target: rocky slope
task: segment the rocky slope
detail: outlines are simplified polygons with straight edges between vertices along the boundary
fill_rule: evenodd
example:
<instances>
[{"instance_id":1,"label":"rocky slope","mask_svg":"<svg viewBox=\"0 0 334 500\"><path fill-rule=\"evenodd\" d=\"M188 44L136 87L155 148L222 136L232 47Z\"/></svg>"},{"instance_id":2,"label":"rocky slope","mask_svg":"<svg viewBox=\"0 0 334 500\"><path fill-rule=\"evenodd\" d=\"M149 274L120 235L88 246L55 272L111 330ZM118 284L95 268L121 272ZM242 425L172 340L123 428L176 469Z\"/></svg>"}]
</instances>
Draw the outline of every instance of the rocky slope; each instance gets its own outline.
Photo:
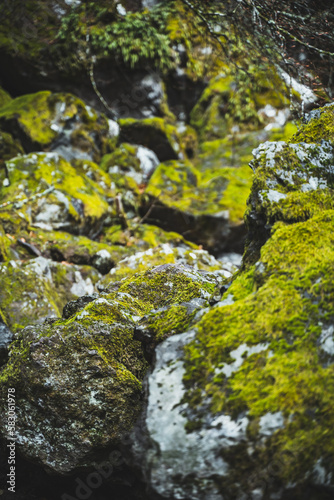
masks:
<instances>
[{"instance_id":1,"label":"rocky slope","mask_svg":"<svg viewBox=\"0 0 334 500\"><path fill-rule=\"evenodd\" d=\"M228 26L233 41L223 52L214 39L208 39L198 18L180 0L162 5L132 1L91 3L35 0L2 5L7 17L0 30L1 85L0 92L0 453L2 498L6 498L8 388L15 389L16 412L17 498L31 500L76 498L154 500L330 499L333 495L333 329L334 105L312 110L297 129L290 116L294 106L315 102L314 94L299 83L288 89L282 72L267 60L262 61L257 46L248 51L233 34L233 26Z\"/></svg>"}]
</instances>

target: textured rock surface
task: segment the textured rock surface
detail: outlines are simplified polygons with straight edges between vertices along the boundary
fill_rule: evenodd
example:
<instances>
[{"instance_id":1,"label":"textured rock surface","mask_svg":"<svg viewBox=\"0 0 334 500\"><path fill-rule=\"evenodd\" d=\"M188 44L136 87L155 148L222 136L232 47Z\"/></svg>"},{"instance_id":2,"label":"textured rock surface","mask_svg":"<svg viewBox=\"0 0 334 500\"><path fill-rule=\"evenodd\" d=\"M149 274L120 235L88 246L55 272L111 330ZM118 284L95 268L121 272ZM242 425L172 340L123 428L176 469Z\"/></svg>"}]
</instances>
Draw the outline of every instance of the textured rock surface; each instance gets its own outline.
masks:
<instances>
[{"instance_id":1,"label":"textured rock surface","mask_svg":"<svg viewBox=\"0 0 334 500\"><path fill-rule=\"evenodd\" d=\"M316 203L315 209L300 220L285 219L284 209L277 212L276 222L256 264L243 270L232 283L220 302L203 316L191 330L168 339L157 347L154 367L146 380L147 407L133 433L132 458L148 484L151 498L206 499L328 498L334 492L332 443L334 438L331 417L334 403L332 389L334 379L333 366L333 235L334 211ZM323 145L280 144L290 155L283 156L285 169L292 177L274 186L290 200L290 211L299 210L299 195L312 206L315 190L320 197L324 189L332 189L332 157L326 152L313 156ZM268 207L279 206L281 199L269 200L263 196L266 184L258 183L255 177L252 194L259 197L266 215ZM267 158L261 170L265 180L282 174L282 164L275 168L275 158ZM310 122L295 138L303 138L314 123ZM322 121L331 110L326 108L321 112ZM264 152L278 145L264 145Z\"/></svg>"},{"instance_id":2,"label":"textured rock surface","mask_svg":"<svg viewBox=\"0 0 334 500\"><path fill-rule=\"evenodd\" d=\"M27 325L37 322L41 323L48 317L60 317L62 309L67 302L83 295L93 293L95 284L102 276L94 269L88 266L64 265L42 257L26 261L14 260L0 264L0 312L9 327L14 331Z\"/></svg>"},{"instance_id":3,"label":"textured rock surface","mask_svg":"<svg viewBox=\"0 0 334 500\"><path fill-rule=\"evenodd\" d=\"M219 295L220 279L211 273L197 272L186 266L169 264L158 267L113 285L112 290L98 296L87 296L76 303L70 303L64 310L65 320L50 320L39 326L30 326L20 331L11 347L10 358L0 376L2 405L6 402L8 385L16 388L17 417L16 438L17 447L24 456L38 462L51 471L59 473L68 473L81 466L93 465L103 454L118 446L123 435L130 430L141 409L142 398L141 381L147 368L142 344L133 338L135 326L143 315L154 309L169 308L178 318L177 305L197 300L204 306L209 304L210 298ZM192 315L182 320L185 327L191 322ZM167 332L168 318L160 318ZM6 431L2 419L2 434Z\"/></svg>"},{"instance_id":4,"label":"textured rock surface","mask_svg":"<svg viewBox=\"0 0 334 500\"><path fill-rule=\"evenodd\" d=\"M59 152L68 162L74 158L98 161L103 153L107 152L115 141L114 137L118 135L118 127L116 123L109 120L103 115L99 114L79 99L69 94L55 93L46 91L28 95L16 98L0 109L0 126L3 130L12 133L14 137L20 140L26 152L45 150Z\"/></svg>"},{"instance_id":5,"label":"textured rock surface","mask_svg":"<svg viewBox=\"0 0 334 500\"><path fill-rule=\"evenodd\" d=\"M318 111L318 115L287 142L267 142L259 146L254 152L254 159L252 165L255 175L246 213L246 222L249 229L247 251L249 258L255 260L258 256L258 250L268 237L274 223L279 220L289 223L306 220L326 209L333 208L333 175L334 169L333 142L333 125L334 117L333 106L327 106Z\"/></svg>"}]
</instances>

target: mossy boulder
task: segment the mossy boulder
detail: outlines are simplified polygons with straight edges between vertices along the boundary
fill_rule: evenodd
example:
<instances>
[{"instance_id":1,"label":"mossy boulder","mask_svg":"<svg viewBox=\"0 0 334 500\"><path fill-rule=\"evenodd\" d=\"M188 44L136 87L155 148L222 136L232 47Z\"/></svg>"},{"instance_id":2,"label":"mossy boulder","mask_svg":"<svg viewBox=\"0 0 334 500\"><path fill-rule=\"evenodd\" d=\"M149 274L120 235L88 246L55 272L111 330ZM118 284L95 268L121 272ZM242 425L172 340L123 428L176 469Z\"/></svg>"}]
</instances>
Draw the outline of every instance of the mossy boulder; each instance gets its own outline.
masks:
<instances>
[{"instance_id":1,"label":"mossy boulder","mask_svg":"<svg viewBox=\"0 0 334 500\"><path fill-rule=\"evenodd\" d=\"M128 221L128 228L125 229L119 224L106 228L100 238L101 243L108 244L112 246L117 245L119 250L125 258L139 251L145 251L165 243L169 243L173 246L184 245L190 248L199 248L194 244L184 239L179 233L170 231L170 232L164 230L157 226L144 223L138 224L138 220L134 220L132 221Z\"/></svg>"},{"instance_id":2,"label":"mossy boulder","mask_svg":"<svg viewBox=\"0 0 334 500\"><path fill-rule=\"evenodd\" d=\"M75 168L56 153L32 153L10 160L7 164L9 179L9 184L2 189L2 201L27 217L32 225L50 230L55 229L65 230L75 233L84 233L89 235L96 232L111 210L108 203L108 199L113 193L110 189L110 178L95 165L98 183L85 174L85 170L81 164Z\"/></svg>"},{"instance_id":3,"label":"mossy boulder","mask_svg":"<svg viewBox=\"0 0 334 500\"><path fill-rule=\"evenodd\" d=\"M257 259L259 249L269 236L273 225L277 221L283 221L289 223L304 221L326 209L334 208L333 201L334 174L333 167L334 162L333 151L334 137L333 128L333 107L325 107L318 110L318 117L315 117L287 142L282 141L265 143L259 146L254 152L254 160L251 164L255 174L251 194L248 201L248 209L246 213L246 222L249 229L248 240L246 251L247 260L252 261ZM321 139L320 130L322 130L325 139Z\"/></svg>"},{"instance_id":4,"label":"mossy boulder","mask_svg":"<svg viewBox=\"0 0 334 500\"><path fill-rule=\"evenodd\" d=\"M121 198L125 216L129 220L139 213L139 209L141 202L141 195L146 184L159 163L157 156L153 151L143 146L123 143L113 152L102 157L101 169L107 172L111 180L111 186Z\"/></svg>"},{"instance_id":5,"label":"mossy boulder","mask_svg":"<svg viewBox=\"0 0 334 500\"><path fill-rule=\"evenodd\" d=\"M134 181L137 186L145 184L152 174L159 163L159 160L154 152L145 147L126 143L123 143L113 152L103 157L100 165L101 169L109 173L112 180L118 188L124 190L124 185L120 183L129 184L130 190Z\"/></svg>"},{"instance_id":6,"label":"mossy boulder","mask_svg":"<svg viewBox=\"0 0 334 500\"><path fill-rule=\"evenodd\" d=\"M160 164L152 176L144 193L149 196L149 201L143 209L143 214L149 210L148 221L153 220L166 230L172 230L177 231L189 240L201 245L217 254L222 251L240 250L244 233L243 218L243 212L251 183L248 169L222 168L206 169L202 173L190 162L181 162L171 161Z\"/></svg>"},{"instance_id":7,"label":"mossy boulder","mask_svg":"<svg viewBox=\"0 0 334 500\"><path fill-rule=\"evenodd\" d=\"M78 98L70 94L60 93L52 93L48 91L43 91L35 94L30 94L18 97L0 109L0 125L2 129L12 134L15 138L20 140L26 152L39 151L56 151L69 161L75 158L99 161L102 155L108 152L114 147L118 130L117 125L103 115L95 111Z\"/></svg>"},{"instance_id":8,"label":"mossy boulder","mask_svg":"<svg viewBox=\"0 0 334 500\"><path fill-rule=\"evenodd\" d=\"M232 267L217 260L206 251L185 241L170 240L170 242L162 243L154 247L144 251L133 253L119 261L111 271L102 278L98 284L99 287L107 287L111 283L128 277L136 273L144 271L152 267L165 264L179 264L191 266L194 270L212 272L223 278L229 278L237 269L232 263Z\"/></svg>"},{"instance_id":9,"label":"mossy boulder","mask_svg":"<svg viewBox=\"0 0 334 500\"><path fill-rule=\"evenodd\" d=\"M332 138L324 129L325 141L319 140L296 143L299 138L304 139L302 128L290 143L268 143L255 153L254 164L257 168L252 193L258 193L256 209L271 226L264 242L258 241L258 258L252 265L248 262L237 275L220 301L185 332L168 338L156 348L154 368L148 378L146 411L132 433L132 460L148 480L151 496L204 499L231 500L237 498L282 498L329 500L334 490L333 426L332 419L334 407L334 334L333 321L334 287L333 246L334 208L331 204L333 175ZM319 111L314 120L332 111L329 107ZM305 131L317 124L310 122ZM289 206L284 206L285 199L289 199ZM273 212L276 218L268 219ZM156 401L164 401L163 407Z\"/></svg>"},{"instance_id":10,"label":"mossy boulder","mask_svg":"<svg viewBox=\"0 0 334 500\"><path fill-rule=\"evenodd\" d=\"M1 405L7 405L7 387L14 387L17 409L16 445L20 453L51 471L64 475L83 466L90 466L101 461L102 456L119 446L122 438L132 427L142 408L142 387L141 382L148 367L141 343L133 338L136 323L146 314L153 309L172 307L177 313L176 305L199 299L206 304L219 292L219 282L214 274L195 271L187 266L163 265L120 282L107 292L82 299L68 305L64 311L65 319L54 321L50 320L39 326L29 326L20 332L11 346L9 361L0 373ZM3 420L1 432L5 432L5 424ZM161 318L162 324L171 320ZM169 329L165 325L164 334ZM183 316L183 324L187 325Z\"/></svg>"},{"instance_id":11,"label":"mossy boulder","mask_svg":"<svg viewBox=\"0 0 334 500\"><path fill-rule=\"evenodd\" d=\"M150 118L139 120L129 118L119 120L120 132L119 141L135 144L139 144L153 151L157 156L160 161L173 160L185 157L185 152L182 143L180 135L176 127L162 118Z\"/></svg>"},{"instance_id":12,"label":"mossy boulder","mask_svg":"<svg viewBox=\"0 0 334 500\"><path fill-rule=\"evenodd\" d=\"M102 276L94 269L88 266L64 265L41 256L27 261L13 260L0 264L0 315L11 330L16 331L30 324L43 321L49 317L60 317L64 306L68 301L94 291L94 285Z\"/></svg>"},{"instance_id":13,"label":"mossy boulder","mask_svg":"<svg viewBox=\"0 0 334 500\"><path fill-rule=\"evenodd\" d=\"M249 131L262 128L271 121L270 117L262 110L269 106L275 115L281 110L289 105L288 91L283 79L281 79L276 72L269 76L259 69L252 66L248 75L236 75L232 70L227 70L212 79L192 111L190 123L198 132L201 141L210 141L220 139L230 132L233 127L237 127L243 131ZM250 78L250 74L254 75L255 86L246 78ZM270 67L265 70L270 72Z\"/></svg>"},{"instance_id":14,"label":"mossy boulder","mask_svg":"<svg viewBox=\"0 0 334 500\"><path fill-rule=\"evenodd\" d=\"M303 499L313 490L313 498L327 499L326 492L333 491L333 425L331 421L334 402L331 388L334 382L333 362L334 356L333 323L333 234L334 210L329 210L306 221L288 225L278 224L273 235L264 246L258 263L234 281L220 304L204 315L193 331L172 337L157 348L155 369L148 380L149 401L143 424L137 432L145 446L137 456L145 475L149 473L151 489L161 495L168 488L171 499L177 494L182 498L207 498L208 492L220 499L230 499L250 495L255 489L260 499L272 497ZM156 404L157 399L165 402L163 407Z\"/></svg>"},{"instance_id":15,"label":"mossy boulder","mask_svg":"<svg viewBox=\"0 0 334 500\"><path fill-rule=\"evenodd\" d=\"M75 236L66 232L56 231L55 232L38 230L34 232L30 231L29 235L24 241L32 245L45 257L60 262L64 262L80 265L87 265L95 267L100 273L104 274L108 273L115 263L123 257L121 249L117 245L112 246L94 241L84 236Z\"/></svg>"}]
</instances>

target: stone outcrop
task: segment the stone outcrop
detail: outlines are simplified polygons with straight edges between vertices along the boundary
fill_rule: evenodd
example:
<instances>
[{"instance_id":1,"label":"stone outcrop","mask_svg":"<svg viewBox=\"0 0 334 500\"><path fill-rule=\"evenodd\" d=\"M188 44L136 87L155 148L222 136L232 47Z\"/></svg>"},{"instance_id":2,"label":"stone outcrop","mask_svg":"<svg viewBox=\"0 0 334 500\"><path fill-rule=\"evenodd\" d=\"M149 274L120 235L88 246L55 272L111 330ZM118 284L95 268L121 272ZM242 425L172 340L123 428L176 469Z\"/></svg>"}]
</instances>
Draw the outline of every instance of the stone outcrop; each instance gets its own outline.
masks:
<instances>
[{"instance_id":1,"label":"stone outcrop","mask_svg":"<svg viewBox=\"0 0 334 500\"><path fill-rule=\"evenodd\" d=\"M269 224L266 243L262 246L260 256L253 265L248 264L232 283L218 304L209 311L188 331L169 338L157 347L153 371L146 378L146 408L133 431L132 462L141 470L152 498L206 499L283 498L327 498L334 492L331 420L334 346L333 337L333 232L334 212L331 204L333 181L332 135L327 128L333 126L332 107L322 109L289 143L268 143L254 152L257 167L251 195L249 217L260 212ZM258 248L262 245L253 235Z\"/></svg>"},{"instance_id":2,"label":"stone outcrop","mask_svg":"<svg viewBox=\"0 0 334 500\"><path fill-rule=\"evenodd\" d=\"M18 333L10 349L10 359L0 375L2 406L6 403L8 386L15 388L17 410L16 443L21 454L55 473L67 474L83 466L93 466L103 455L120 446L122 437L130 430L142 408L142 380L148 366L141 343L134 335L136 325L143 316L151 311L162 312L159 322L165 325L160 340L172 333L167 326L172 322L177 331L189 325L196 308L208 306L212 297L220 297L219 293L222 279L219 275L202 271L193 271L190 267L172 264L166 264L114 284L99 295L87 296L66 306L63 320L47 320L44 324L26 327ZM3 438L5 434L5 412L1 424ZM170 311L169 315L164 315L163 311ZM194 304L191 311L186 308Z\"/></svg>"}]
</instances>

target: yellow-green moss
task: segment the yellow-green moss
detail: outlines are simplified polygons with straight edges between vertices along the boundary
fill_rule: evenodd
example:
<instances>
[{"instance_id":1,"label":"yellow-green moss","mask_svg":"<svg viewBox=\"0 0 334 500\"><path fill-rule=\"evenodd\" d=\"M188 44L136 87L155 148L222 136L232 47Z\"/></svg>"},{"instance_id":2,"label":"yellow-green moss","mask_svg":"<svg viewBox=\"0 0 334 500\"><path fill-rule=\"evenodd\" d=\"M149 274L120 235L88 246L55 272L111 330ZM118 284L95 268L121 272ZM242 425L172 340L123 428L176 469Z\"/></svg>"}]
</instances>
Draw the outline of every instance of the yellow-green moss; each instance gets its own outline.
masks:
<instances>
[{"instance_id":1,"label":"yellow-green moss","mask_svg":"<svg viewBox=\"0 0 334 500\"><path fill-rule=\"evenodd\" d=\"M176 304L177 305L172 305L167 309L149 314L144 317L145 329L148 329L154 338L152 340L155 345L161 342L172 335L178 334L184 332L189 326L197 311L189 312L187 306Z\"/></svg>"},{"instance_id":2,"label":"yellow-green moss","mask_svg":"<svg viewBox=\"0 0 334 500\"><path fill-rule=\"evenodd\" d=\"M10 102L0 110L0 124L6 127L6 121L14 118L18 120L25 134L27 134L34 142L43 147L51 143L58 134L49 127L52 116L52 114L48 104L48 98L52 95L50 91L44 91L37 94L31 94L19 97Z\"/></svg>"},{"instance_id":3,"label":"yellow-green moss","mask_svg":"<svg viewBox=\"0 0 334 500\"><path fill-rule=\"evenodd\" d=\"M110 167L118 166L122 170L126 171L132 168L136 171L140 171L140 162L136 155L137 148L133 144L123 143L114 151L104 156L101 161L100 168L107 173Z\"/></svg>"},{"instance_id":4,"label":"yellow-green moss","mask_svg":"<svg viewBox=\"0 0 334 500\"><path fill-rule=\"evenodd\" d=\"M9 236L6 235L1 224L0 225L0 261L4 261L7 260L8 256L9 256L10 246L12 242Z\"/></svg>"},{"instance_id":5,"label":"yellow-green moss","mask_svg":"<svg viewBox=\"0 0 334 500\"><path fill-rule=\"evenodd\" d=\"M222 138L236 126L243 131L249 131L261 129L266 122L257 112L266 105L271 105L277 109L281 109L289 105L288 92L285 84L274 69L269 66L264 69L248 62L246 63L248 74L242 72L236 73L234 68L225 69L221 74L212 79L193 109L191 113L191 125L198 131L201 141L210 141Z\"/></svg>"},{"instance_id":6,"label":"yellow-green moss","mask_svg":"<svg viewBox=\"0 0 334 500\"><path fill-rule=\"evenodd\" d=\"M246 411L250 419L257 419L269 412L282 411L285 424L283 429L276 432L271 442L276 454L288 451L293 452L293 467L284 469L282 473L288 480L295 481L302 478L308 467L323 455L331 454L334 442L333 422L331 417L334 413L334 398L331 389L334 385L334 370L332 362L328 364L319 344L319 337L323 328L332 324L334 301L334 249L334 210L328 210L307 221L289 225L278 225L272 236L262 249L260 261L245 274L239 274L227 293L234 295L235 304L215 308L204 316L198 325L197 339L186 347L186 375L184 380L188 388L187 398L195 407L202 402L202 389L211 400L211 411L228 413L236 416ZM242 365L227 377L220 370L225 364L232 362L231 352L241 345L254 346L261 343L264 347L261 352L244 357Z\"/></svg>"},{"instance_id":7,"label":"yellow-green moss","mask_svg":"<svg viewBox=\"0 0 334 500\"><path fill-rule=\"evenodd\" d=\"M241 168L226 167L220 168L205 169L202 173L189 162L181 162L171 161L159 165L152 176L145 193L156 198L165 205L187 213L199 216L203 214L212 215L226 211L226 218L230 219L232 223L241 223L246 206L246 202L251 186L251 171L247 165Z\"/></svg>"},{"instance_id":8,"label":"yellow-green moss","mask_svg":"<svg viewBox=\"0 0 334 500\"><path fill-rule=\"evenodd\" d=\"M84 152L89 152L98 162L101 155L107 153L114 147L116 140L109 137L109 127L107 117L87 108L83 101L73 95L64 93L52 93L48 90L32 94L24 95L12 100L6 105L0 109L0 124L4 130L11 132L17 137L21 139L28 151L46 149L56 138L63 127L71 120L78 119L71 132L70 141L72 145Z\"/></svg>"},{"instance_id":9,"label":"yellow-green moss","mask_svg":"<svg viewBox=\"0 0 334 500\"><path fill-rule=\"evenodd\" d=\"M8 92L7 92L3 89L0 86L0 108L1 108L10 102L12 99Z\"/></svg>"},{"instance_id":10,"label":"yellow-green moss","mask_svg":"<svg viewBox=\"0 0 334 500\"><path fill-rule=\"evenodd\" d=\"M316 117L311 120L298 131L291 139L290 143L296 143L300 142L313 143L324 141L329 141L334 142L334 106L333 105L329 106L326 106L317 110L320 116Z\"/></svg>"},{"instance_id":11,"label":"yellow-green moss","mask_svg":"<svg viewBox=\"0 0 334 500\"><path fill-rule=\"evenodd\" d=\"M11 181L4 194L3 201L12 201L19 202L44 191L52 185L57 190L61 191L69 199L69 212L74 220L80 220L80 216L76 208L72 203L72 199L81 200L84 217L93 220L98 220L108 212L109 206L106 200L106 192L102 187L88 177L85 177L61 157L53 154L33 153L22 157L13 159L7 164ZM32 206L35 212L37 209L37 204L36 200L23 205L21 209L24 212ZM59 201L53 192L48 195L51 204L53 202L59 205ZM101 176L106 177L105 173L101 171Z\"/></svg>"},{"instance_id":12,"label":"yellow-green moss","mask_svg":"<svg viewBox=\"0 0 334 500\"><path fill-rule=\"evenodd\" d=\"M136 275L128 280L120 286L119 291L125 293L129 293L138 297L144 303L153 303L155 308L175 304L179 304L201 296L204 289L210 296L214 292L216 285L214 282L204 282L197 274L197 280L193 277L188 277L186 273L178 272L174 273L168 270L166 274L163 270L159 272L152 270Z\"/></svg>"}]
</instances>

